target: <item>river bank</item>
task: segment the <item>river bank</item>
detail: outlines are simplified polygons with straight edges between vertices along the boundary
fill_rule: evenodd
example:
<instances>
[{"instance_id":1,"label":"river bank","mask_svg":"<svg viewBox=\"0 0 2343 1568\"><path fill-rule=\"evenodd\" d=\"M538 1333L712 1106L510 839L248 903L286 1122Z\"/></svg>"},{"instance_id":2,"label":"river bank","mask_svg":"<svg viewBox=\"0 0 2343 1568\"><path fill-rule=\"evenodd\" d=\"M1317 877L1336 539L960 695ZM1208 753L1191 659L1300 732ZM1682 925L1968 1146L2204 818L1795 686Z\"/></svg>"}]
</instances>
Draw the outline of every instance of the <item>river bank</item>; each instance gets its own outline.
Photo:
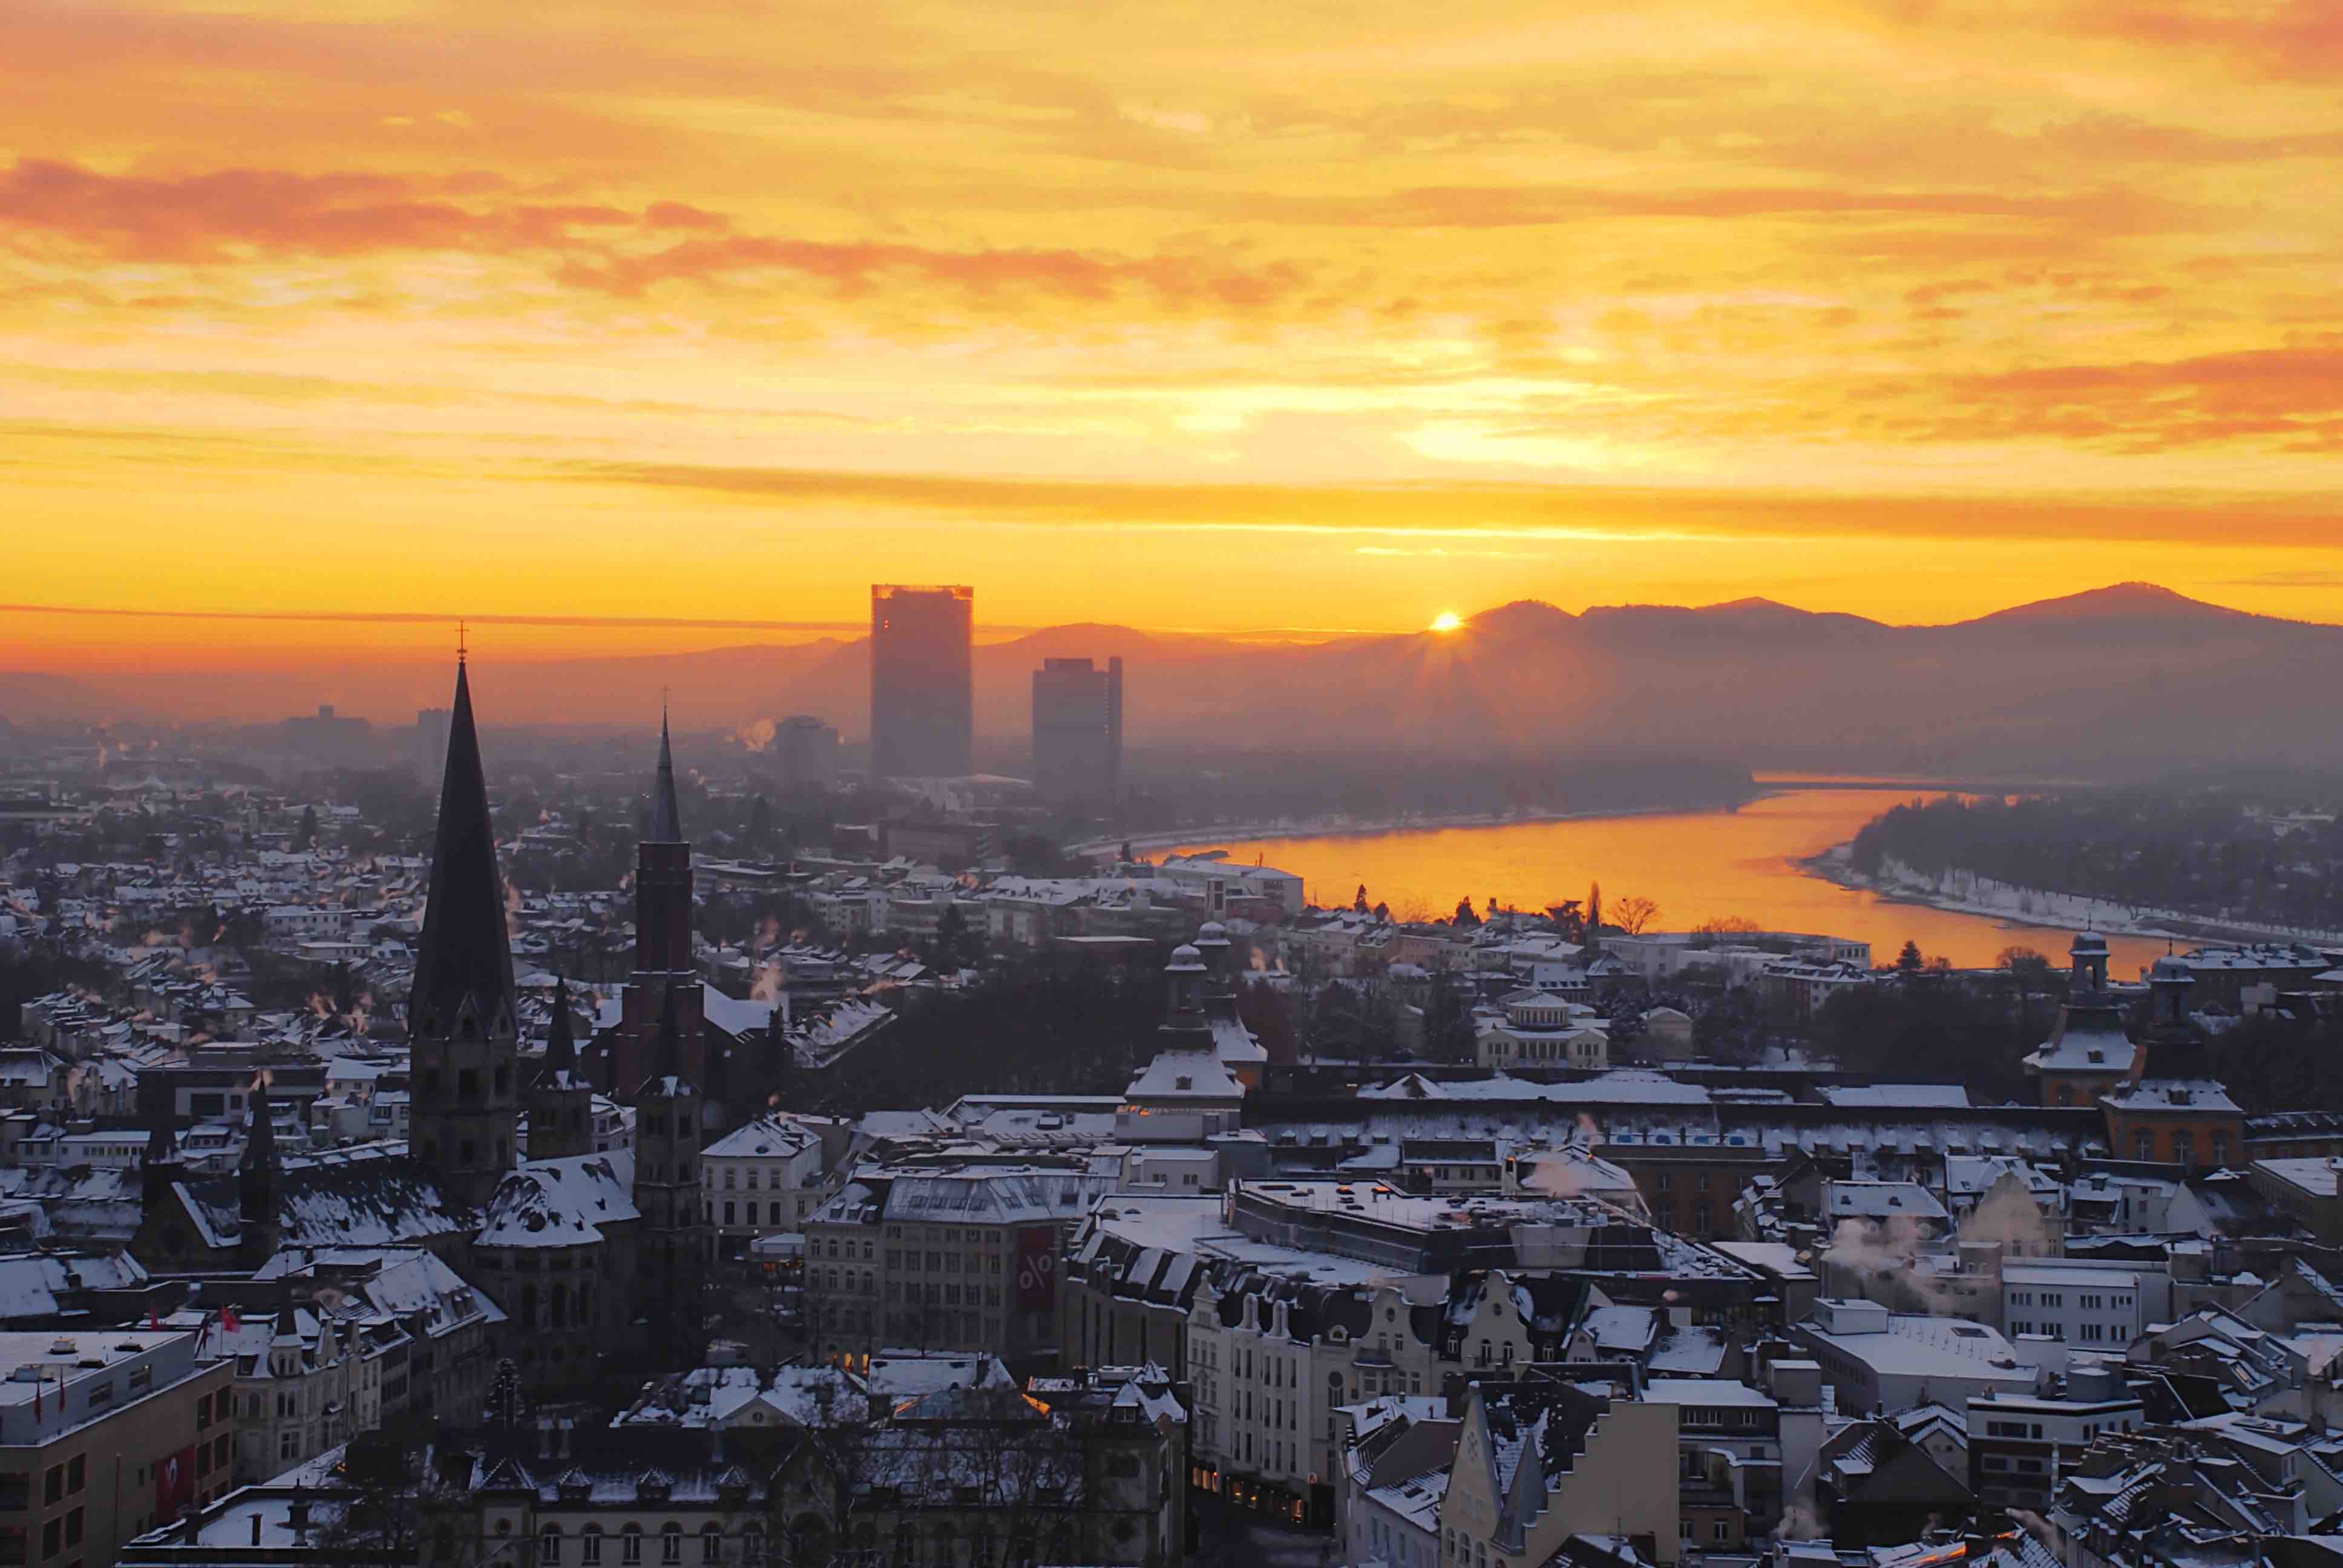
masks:
<instances>
[{"instance_id":1,"label":"river bank","mask_svg":"<svg viewBox=\"0 0 2343 1568\"><path fill-rule=\"evenodd\" d=\"M2036 934L2039 928L1991 915L1935 910L1919 901L1844 886L1811 873L1805 862L1852 839L1865 822L1909 798L1907 790L1832 788L1768 791L1733 806L1494 817L1480 813L1446 823L1332 819L1314 832L1294 821L1264 821L1252 837L1227 827L1215 838L1194 832L1148 836L1148 849L1216 848L1238 865L1262 861L1302 878L1310 902L1347 908L1363 884L1370 900L1408 918L1443 918L1463 899L1532 910L1585 895L1599 880L1607 904L1633 895L1659 905L1652 929L1686 930L1714 920L1745 920L1760 930L1823 933L1871 944L1877 962L1890 962L1906 940L1961 968L1991 967L2010 945L2065 948ZM2117 937L2111 940L2116 972L2127 977L2164 952L2163 940ZM1120 839L1093 845L1098 853L1112 853Z\"/></svg>"},{"instance_id":2,"label":"river bank","mask_svg":"<svg viewBox=\"0 0 2343 1568\"><path fill-rule=\"evenodd\" d=\"M2343 933L2278 927L2021 887L1956 869L1934 877L1890 859L1876 877L1854 866L1852 839L1800 860L1803 870L1846 890L1865 892L1878 899L2047 930L2095 930L2102 933L2154 939L2298 942L2322 947L2343 944Z\"/></svg>"}]
</instances>

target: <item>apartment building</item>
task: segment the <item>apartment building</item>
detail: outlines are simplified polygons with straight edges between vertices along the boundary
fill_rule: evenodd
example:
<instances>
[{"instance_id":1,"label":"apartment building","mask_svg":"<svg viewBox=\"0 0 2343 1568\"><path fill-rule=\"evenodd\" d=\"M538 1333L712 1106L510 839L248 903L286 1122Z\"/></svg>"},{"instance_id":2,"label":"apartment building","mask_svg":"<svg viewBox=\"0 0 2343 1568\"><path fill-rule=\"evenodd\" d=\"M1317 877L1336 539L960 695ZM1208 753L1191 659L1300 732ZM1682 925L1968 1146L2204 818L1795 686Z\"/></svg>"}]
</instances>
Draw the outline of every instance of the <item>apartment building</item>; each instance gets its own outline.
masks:
<instances>
[{"instance_id":1,"label":"apartment building","mask_svg":"<svg viewBox=\"0 0 2343 1568\"><path fill-rule=\"evenodd\" d=\"M809 1215L836 1188L823 1181L823 1156L820 1132L786 1117L763 1117L748 1123L702 1149L703 1213L718 1258L739 1258L755 1237L800 1231Z\"/></svg>"},{"instance_id":2,"label":"apartment building","mask_svg":"<svg viewBox=\"0 0 2343 1568\"><path fill-rule=\"evenodd\" d=\"M2001 1272L2003 1330L2011 1337L2043 1336L2077 1347L2121 1352L2139 1334L2146 1322L2142 1278L2134 1271L2099 1267L2066 1267L2046 1261L2004 1264Z\"/></svg>"},{"instance_id":3,"label":"apartment building","mask_svg":"<svg viewBox=\"0 0 2343 1568\"><path fill-rule=\"evenodd\" d=\"M1083 1220L1093 1201L1115 1190L1114 1176L1028 1167L961 1166L942 1169L900 1168L861 1172L807 1217L804 1282L808 1332L818 1355L863 1358L884 1347L990 1350L1011 1360L1057 1350L1060 1333L1058 1272L1066 1238Z\"/></svg>"}]
</instances>

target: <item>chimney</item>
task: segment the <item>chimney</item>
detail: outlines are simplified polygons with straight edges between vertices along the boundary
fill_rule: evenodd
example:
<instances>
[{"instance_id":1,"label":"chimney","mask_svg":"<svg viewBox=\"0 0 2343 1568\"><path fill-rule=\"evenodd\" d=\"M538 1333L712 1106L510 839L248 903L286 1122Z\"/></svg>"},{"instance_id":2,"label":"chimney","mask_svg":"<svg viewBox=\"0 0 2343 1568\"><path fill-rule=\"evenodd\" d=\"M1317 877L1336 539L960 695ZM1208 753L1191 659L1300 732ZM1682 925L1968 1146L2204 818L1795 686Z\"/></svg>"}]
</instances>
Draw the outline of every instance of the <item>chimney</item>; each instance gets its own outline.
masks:
<instances>
[{"instance_id":1,"label":"chimney","mask_svg":"<svg viewBox=\"0 0 2343 1568\"><path fill-rule=\"evenodd\" d=\"M288 1524L294 1533L297 1543L305 1542L309 1524L310 1503L305 1493L297 1488L288 1505ZM258 1518L256 1514L256 1524Z\"/></svg>"},{"instance_id":2,"label":"chimney","mask_svg":"<svg viewBox=\"0 0 2343 1568\"><path fill-rule=\"evenodd\" d=\"M251 1544L256 1548L261 1542L263 1521L261 1513L256 1511L251 1517Z\"/></svg>"}]
</instances>

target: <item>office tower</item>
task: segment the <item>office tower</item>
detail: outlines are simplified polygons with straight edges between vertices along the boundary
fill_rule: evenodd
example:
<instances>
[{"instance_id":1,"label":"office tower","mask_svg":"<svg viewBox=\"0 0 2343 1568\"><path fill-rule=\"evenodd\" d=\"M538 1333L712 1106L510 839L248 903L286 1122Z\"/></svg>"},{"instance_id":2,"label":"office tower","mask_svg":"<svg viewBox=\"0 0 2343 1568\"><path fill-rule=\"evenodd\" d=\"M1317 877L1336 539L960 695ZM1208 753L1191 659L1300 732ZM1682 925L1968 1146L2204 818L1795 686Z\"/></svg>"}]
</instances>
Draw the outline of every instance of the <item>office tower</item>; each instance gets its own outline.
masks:
<instances>
[{"instance_id":1,"label":"office tower","mask_svg":"<svg viewBox=\"0 0 2343 1568\"><path fill-rule=\"evenodd\" d=\"M831 790L837 787L840 737L837 729L815 716L797 715L783 719L776 728L768 749L775 760L781 787L791 789Z\"/></svg>"},{"instance_id":2,"label":"office tower","mask_svg":"<svg viewBox=\"0 0 2343 1568\"><path fill-rule=\"evenodd\" d=\"M913 587L874 584L871 599L872 765L875 777L946 778L965 776L972 772L972 588L966 587Z\"/></svg>"},{"instance_id":3,"label":"office tower","mask_svg":"<svg viewBox=\"0 0 2343 1568\"><path fill-rule=\"evenodd\" d=\"M1051 658L1032 675L1032 735L1034 783L1046 799L1111 802L1118 793L1122 728L1122 660L1111 658L1102 670L1089 658Z\"/></svg>"},{"instance_id":4,"label":"office tower","mask_svg":"<svg viewBox=\"0 0 2343 1568\"><path fill-rule=\"evenodd\" d=\"M451 721L450 709L443 708L427 708L418 710L413 741L413 754L418 779L427 786L438 782L444 773Z\"/></svg>"}]
</instances>

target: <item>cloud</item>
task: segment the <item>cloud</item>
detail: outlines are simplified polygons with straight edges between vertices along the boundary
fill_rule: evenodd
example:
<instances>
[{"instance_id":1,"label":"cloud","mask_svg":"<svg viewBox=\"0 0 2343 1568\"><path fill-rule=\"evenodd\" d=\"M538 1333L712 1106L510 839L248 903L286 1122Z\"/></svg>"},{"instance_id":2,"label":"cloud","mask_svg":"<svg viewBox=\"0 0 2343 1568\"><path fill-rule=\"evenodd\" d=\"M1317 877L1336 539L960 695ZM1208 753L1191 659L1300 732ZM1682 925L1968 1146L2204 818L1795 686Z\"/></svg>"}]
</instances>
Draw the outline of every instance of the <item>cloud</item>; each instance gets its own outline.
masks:
<instances>
[{"instance_id":1,"label":"cloud","mask_svg":"<svg viewBox=\"0 0 2343 1568\"><path fill-rule=\"evenodd\" d=\"M840 242L733 233L730 216L671 200L653 201L639 212L605 204L468 206L430 198L407 178L366 172L307 176L276 170L239 169L175 177L111 176L61 162L20 159L0 177L0 232L45 232L127 260L180 262L231 262L249 249L277 255L335 256L412 250L557 252L556 279L570 286L628 296L669 282L720 283L760 274L794 274L859 293L891 280L917 280L981 297L1016 289L1069 299L1104 300L1133 289L1168 306L1252 311L1284 302L1305 286L1306 273L1292 263L1242 266L1194 252L1135 256L1067 247L938 248L895 242ZM697 231L704 235L648 251L623 249L621 231ZM496 187L468 180L467 188L485 193Z\"/></svg>"},{"instance_id":2,"label":"cloud","mask_svg":"<svg viewBox=\"0 0 2343 1568\"><path fill-rule=\"evenodd\" d=\"M1139 288L1167 303L1253 310L1291 297L1306 281L1300 268L1283 263L1252 268L1226 266L1198 256L1119 256L1070 249L1000 249L945 250L897 243L844 243L741 236L719 239L687 241L650 254L571 264L558 274L566 284L628 296L672 281L718 281L775 272L815 277L850 291L868 289L890 277L912 277L980 295L1014 288L1079 299L1102 300L1126 288Z\"/></svg>"},{"instance_id":3,"label":"cloud","mask_svg":"<svg viewBox=\"0 0 2343 1568\"><path fill-rule=\"evenodd\" d=\"M2306 569L2272 571L2237 578L2225 579L2220 586L2237 587L2326 589L2343 588L2343 570L2320 570Z\"/></svg>"},{"instance_id":4,"label":"cloud","mask_svg":"<svg viewBox=\"0 0 2343 1568\"><path fill-rule=\"evenodd\" d=\"M1839 496L1570 484L1425 482L1377 485L1161 484L625 462L567 462L548 470L573 482L701 492L759 504L886 508L926 516L949 515L997 526L1315 535L1394 548L1482 548L1593 538L1783 539L1874 537L1936 539L2197 541L2217 537L2237 544L2322 546L2343 535L2343 512L2327 497L2277 496L2193 504L2166 498L2087 498L2063 500L1885 495Z\"/></svg>"},{"instance_id":5,"label":"cloud","mask_svg":"<svg viewBox=\"0 0 2343 1568\"><path fill-rule=\"evenodd\" d=\"M2343 335L2327 341L2158 360L2072 363L1942 379L1913 389L1918 401L1935 410L1890 426L1906 434L1957 439L2050 434L2073 441L2144 451L2252 439L2301 451L2343 451Z\"/></svg>"}]
</instances>

